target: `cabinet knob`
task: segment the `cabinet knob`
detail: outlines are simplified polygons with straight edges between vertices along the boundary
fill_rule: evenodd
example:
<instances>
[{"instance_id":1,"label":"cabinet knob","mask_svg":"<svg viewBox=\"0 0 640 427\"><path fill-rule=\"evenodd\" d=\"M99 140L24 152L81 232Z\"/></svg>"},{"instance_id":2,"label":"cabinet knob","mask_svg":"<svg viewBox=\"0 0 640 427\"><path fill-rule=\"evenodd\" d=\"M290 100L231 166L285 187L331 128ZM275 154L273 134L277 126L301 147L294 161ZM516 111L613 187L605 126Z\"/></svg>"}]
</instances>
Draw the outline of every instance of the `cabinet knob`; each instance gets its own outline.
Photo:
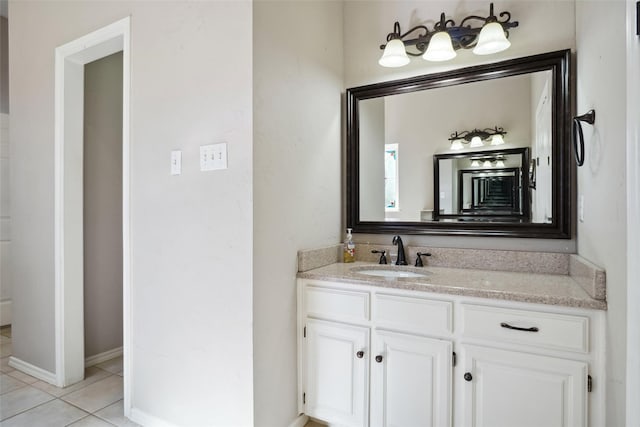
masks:
<instances>
[{"instance_id":1,"label":"cabinet knob","mask_svg":"<svg viewBox=\"0 0 640 427\"><path fill-rule=\"evenodd\" d=\"M356 353L356 357L359 358L363 358L364 354L364 351L359 351Z\"/></svg>"},{"instance_id":2,"label":"cabinet knob","mask_svg":"<svg viewBox=\"0 0 640 427\"><path fill-rule=\"evenodd\" d=\"M377 363L381 363L383 359L383 356L379 355L378 354L375 358L375 360Z\"/></svg>"},{"instance_id":3,"label":"cabinet knob","mask_svg":"<svg viewBox=\"0 0 640 427\"><path fill-rule=\"evenodd\" d=\"M471 373L467 372L464 375L464 379L469 382L472 381L473 378Z\"/></svg>"}]
</instances>

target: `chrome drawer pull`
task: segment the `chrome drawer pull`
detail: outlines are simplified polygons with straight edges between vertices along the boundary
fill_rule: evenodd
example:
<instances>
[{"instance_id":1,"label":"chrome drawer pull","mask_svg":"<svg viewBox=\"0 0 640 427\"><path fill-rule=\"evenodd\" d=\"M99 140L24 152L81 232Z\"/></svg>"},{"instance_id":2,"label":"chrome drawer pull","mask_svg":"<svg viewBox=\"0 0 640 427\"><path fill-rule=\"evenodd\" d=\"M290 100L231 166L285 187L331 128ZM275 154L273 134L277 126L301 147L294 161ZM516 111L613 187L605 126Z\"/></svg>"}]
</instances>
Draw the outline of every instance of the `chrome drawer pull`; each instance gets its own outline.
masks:
<instances>
[{"instance_id":1,"label":"chrome drawer pull","mask_svg":"<svg viewBox=\"0 0 640 427\"><path fill-rule=\"evenodd\" d=\"M524 328L514 326L507 324L509 323L502 322L500 325L501 327L514 330L529 332L536 332L540 331L538 327Z\"/></svg>"}]
</instances>

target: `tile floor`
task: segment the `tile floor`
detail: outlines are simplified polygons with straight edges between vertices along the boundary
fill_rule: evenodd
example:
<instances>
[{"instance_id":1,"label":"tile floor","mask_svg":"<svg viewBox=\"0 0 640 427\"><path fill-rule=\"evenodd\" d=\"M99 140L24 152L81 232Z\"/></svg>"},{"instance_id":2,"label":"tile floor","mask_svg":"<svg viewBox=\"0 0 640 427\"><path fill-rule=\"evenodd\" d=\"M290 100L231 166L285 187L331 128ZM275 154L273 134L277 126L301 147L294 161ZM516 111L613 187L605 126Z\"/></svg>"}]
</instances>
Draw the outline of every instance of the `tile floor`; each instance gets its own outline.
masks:
<instances>
[{"instance_id":1,"label":"tile floor","mask_svg":"<svg viewBox=\"0 0 640 427\"><path fill-rule=\"evenodd\" d=\"M12 353L11 330L9 326L0 328L0 427L88 427L139 426L124 417L123 408L122 356L85 369L85 380L65 388L59 388L27 375L8 366L9 357Z\"/></svg>"},{"instance_id":2,"label":"tile floor","mask_svg":"<svg viewBox=\"0 0 640 427\"><path fill-rule=\"evenodd\" d=\"M39 380L14 369L8 365L9 357L12 353L11 334L10 326L0 327L0 427L111 427L115 426L124 427L140 426L123 417L122 356L85 369L85 380L65 388L59 388ZM326 427L310 420L305 427Z\"/></svg>"}]
</instances>

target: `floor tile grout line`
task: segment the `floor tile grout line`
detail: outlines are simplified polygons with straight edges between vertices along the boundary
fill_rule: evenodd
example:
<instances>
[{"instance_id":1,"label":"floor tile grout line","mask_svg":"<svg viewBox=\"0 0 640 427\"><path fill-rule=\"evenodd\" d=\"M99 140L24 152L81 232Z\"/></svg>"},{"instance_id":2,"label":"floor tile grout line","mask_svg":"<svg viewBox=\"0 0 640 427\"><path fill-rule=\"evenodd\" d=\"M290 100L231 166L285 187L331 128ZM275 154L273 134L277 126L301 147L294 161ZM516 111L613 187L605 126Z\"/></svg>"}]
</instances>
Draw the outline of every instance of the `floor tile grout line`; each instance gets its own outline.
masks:
<instances>
[{"instance_id":1,"label":"floor tile grout line","mask_svg":"<svg viewBox=\"0 0 640 427\"><path fill-rule=\"evenodd\" d=\"M87 384L81 387L74 390L71 390L62 394L58 395L54 395L50 393L45 390L42 390L37 387L34 386L34 388L37 388L42 391L55 397L56 398L63 400L65 400L61 398L68 396L68 395L84 389L85 388L94 384L110 377L114 375L115 374L111 374L92 382ZM46 384L51 385L62 390L65 388L61 388L43 381ZM71 384L71 385L67 387L71 387L75 384Z\"/></svg>"},{"instance_id":2,"label":"floor tile grout line","mask_svg":"<svg viewBox=\"0 0 640 427\"><path fill-rule=\"evenodd\" d=\"M51 402L58 399L55 398L55 397L51 399L24 410L9 417L4 419L1 419L0 422L4 423L6 421L19 415L39 407L43 405Z\"/></svg>"},{"instance_id":3,"label":"floor tile grout line","mask_svg":"<svg viewBox=\"0 0 640 427\"><path fill-rule=\"evenodd\" d=\"M81 410L89 415L93 415L93 413L82 408L78 406L77 405L67 401L60 398L57 400L60 400L65 403L76 408Z\"/></svg>"},{"instance_id":4,"label":"floor tile grout line","mask_svg":"<svg viewBox=\"0 0 640 427\"><path fill-rule=\"evenodd\" d=\"M0 393L0 396L4 396L4 395L20 389L30 385L30 384L25 383L17 378L16 378L12 376L7 373L1 372L0 375L5 375L10 377L16 381L20 382L20 383L24 384L24 385L12 390L2 393Z\"/></svg>"},{"instance_id":5,"label":"floor tile grout line","mask_svg":"<svg viewBox=\"0 0 640 427\"><path fill-rule=\"evenodd\" d=\"M112 426L118 427L118 426L110 422L98 417L96 417L92 414L88 414L88 415L73 422L64 426L67 427L72 426L73 424L85 419L93 416L101 421L103 421Z\"/></svg>"},{"instance_id":6,"label":"floor tile grout line","mask_svg":"<svg viewBox=\"0 0 640 427\"><path fill-rule=\"evenodd\" d=\"M113 402L93 412L91 412L91 414L98 417L102 419L103 418L97 415L96 414L96 413L104 409L115 404L121 400L123 400L123 398L120 398Z\"/></svg>"}]
</instances>

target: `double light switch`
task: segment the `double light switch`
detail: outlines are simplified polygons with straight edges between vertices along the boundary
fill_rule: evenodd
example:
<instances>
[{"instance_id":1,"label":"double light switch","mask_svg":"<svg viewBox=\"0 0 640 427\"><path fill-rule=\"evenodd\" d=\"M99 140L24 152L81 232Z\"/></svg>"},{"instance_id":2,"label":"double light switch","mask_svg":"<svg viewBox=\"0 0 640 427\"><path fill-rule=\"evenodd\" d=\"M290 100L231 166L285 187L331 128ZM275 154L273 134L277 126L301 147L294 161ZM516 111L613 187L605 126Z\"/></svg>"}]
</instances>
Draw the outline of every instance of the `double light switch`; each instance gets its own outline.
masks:
<instances>
[{"instance_id":1,"label":"double light switch","mask_svg":"<svg viewBox=\"0 0 640 427\"><path fill-rule=\"evenodd\" d=\"M206 171L223 169L227 169L227 143L219 143L210 145L200 146L200 171Z\"/></svg>"},{"instance_id":2,"label":"double light switch","mask_svg":"<svg viewBox=\"0 0 640 427\"><path fill-rule=\"evenodd\" d=\"M200 170L205 171L227 169L227 143L219 143L217 144L200 146ZM173 150L171 153L171 175L180 175L182 167L182 154L181 150Z\"/></svg>"}]
</instances>

